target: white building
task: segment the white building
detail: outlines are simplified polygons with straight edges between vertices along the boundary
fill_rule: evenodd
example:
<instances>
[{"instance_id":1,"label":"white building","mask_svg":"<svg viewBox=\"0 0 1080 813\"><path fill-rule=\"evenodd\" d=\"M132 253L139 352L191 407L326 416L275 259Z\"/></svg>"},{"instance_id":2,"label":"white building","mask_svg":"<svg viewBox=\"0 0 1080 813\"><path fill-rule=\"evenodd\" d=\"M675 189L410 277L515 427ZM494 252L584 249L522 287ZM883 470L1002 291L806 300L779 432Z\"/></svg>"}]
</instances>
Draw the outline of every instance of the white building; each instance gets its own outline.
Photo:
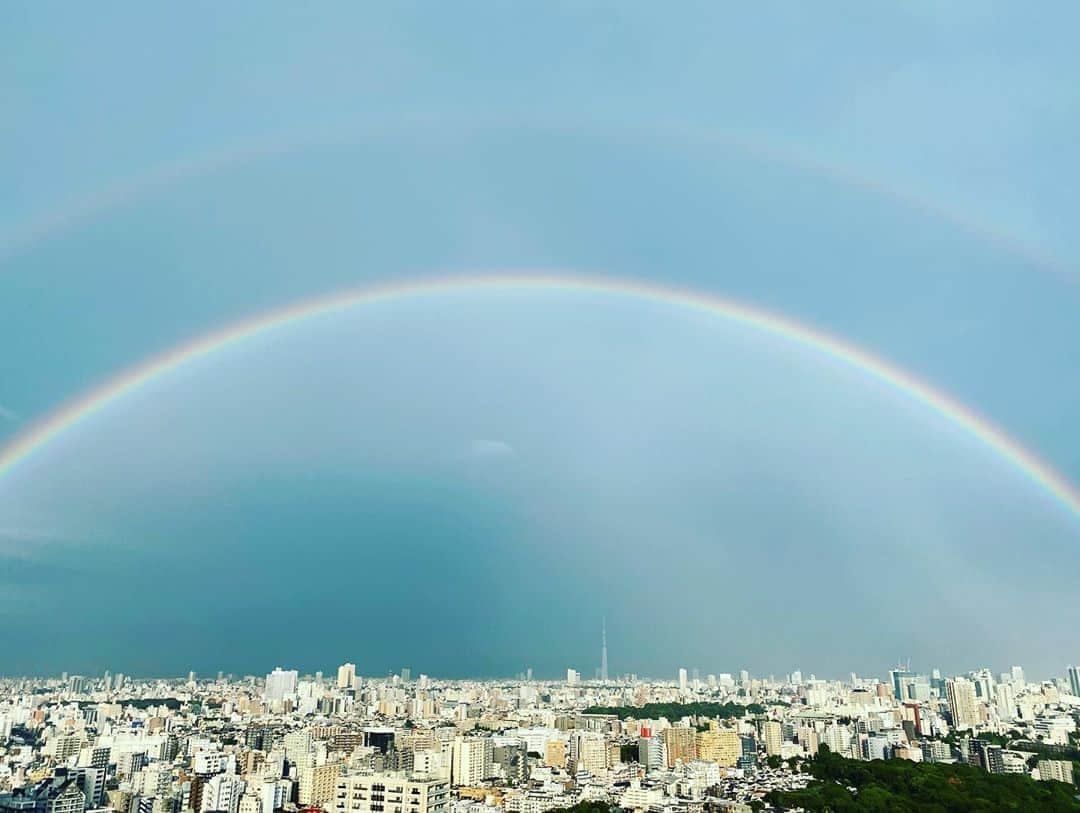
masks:
<instances>
[{"instance_id":1,"label":"white building","mask_svg":"<svg viewBox=\"0 0 1080 813\"><path fill-rule=\"evenodd\" d=\"M268 701L279 701L293 698L296 694L298 682L298 672L294 670L284 670L277 666L271 673L266 676L264 697Z\"/></svg>"},{"instance_id":2,"label":"white building","mask_svg":"<svg viewBox=\"0 0 1080 813\"><path fill-rule=\"evenodd\" d=\"M423 777L415 774L410 777L403 774L389 773L346 775L338 780L330 809L334 813L446 813L449 808L450 792L446 780Z\"/></svg>"}]
</instances>

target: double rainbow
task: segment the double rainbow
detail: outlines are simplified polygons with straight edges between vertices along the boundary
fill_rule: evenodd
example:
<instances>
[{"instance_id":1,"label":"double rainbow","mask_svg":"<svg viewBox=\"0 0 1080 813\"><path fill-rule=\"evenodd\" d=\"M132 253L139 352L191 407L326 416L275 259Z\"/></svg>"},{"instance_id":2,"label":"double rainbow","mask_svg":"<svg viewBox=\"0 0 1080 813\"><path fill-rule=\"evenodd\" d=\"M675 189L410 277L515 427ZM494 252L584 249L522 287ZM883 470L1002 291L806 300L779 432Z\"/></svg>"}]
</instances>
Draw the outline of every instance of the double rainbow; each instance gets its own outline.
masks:
<instances>
[{"instance_id":1,"label":"double rainbow","mask_svg":"<svg viewBox=\"0 0 1080 813\"><path fill-rule=\"evenodd\" d=\"M774 313L700 293L611 278L592 278L553 274L513 273L496 275L439 278L354 289L290 305L229 326L168 351L126 371L46 417L0 451L0 480L8 476L24 461L118 401L141 390L155 380L183 366L295 323L379 302L433 296L454 292L529 290L580 292L649 301L709 314L735 324L781 339L847 366L932 411L987 447L1057 502L1074 518L1080 518L1080 493L1063 475L974 411L908 373L847 342Z\"/></svg>"}]
</instances>

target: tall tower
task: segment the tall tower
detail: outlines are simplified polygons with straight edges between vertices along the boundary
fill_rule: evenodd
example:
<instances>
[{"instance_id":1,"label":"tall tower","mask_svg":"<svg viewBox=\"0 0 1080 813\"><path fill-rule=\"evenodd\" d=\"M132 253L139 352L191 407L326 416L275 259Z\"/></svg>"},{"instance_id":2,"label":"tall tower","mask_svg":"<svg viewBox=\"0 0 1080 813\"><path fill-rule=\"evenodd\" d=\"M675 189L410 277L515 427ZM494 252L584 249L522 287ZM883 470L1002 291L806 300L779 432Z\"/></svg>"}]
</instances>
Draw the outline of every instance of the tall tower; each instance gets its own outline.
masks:
<instances>
[{"instance_id":1,"label":"tall tower","mask_svg":"<svg viewBox=\"0 0 1080 813\"><path fill-rule=\"evenodd\" d=\"M602 647L601 656L600 677L601 681L606 683L608 680L608 657L606 637L606 616L602 620Z\"/></svg>"}]
</instances>

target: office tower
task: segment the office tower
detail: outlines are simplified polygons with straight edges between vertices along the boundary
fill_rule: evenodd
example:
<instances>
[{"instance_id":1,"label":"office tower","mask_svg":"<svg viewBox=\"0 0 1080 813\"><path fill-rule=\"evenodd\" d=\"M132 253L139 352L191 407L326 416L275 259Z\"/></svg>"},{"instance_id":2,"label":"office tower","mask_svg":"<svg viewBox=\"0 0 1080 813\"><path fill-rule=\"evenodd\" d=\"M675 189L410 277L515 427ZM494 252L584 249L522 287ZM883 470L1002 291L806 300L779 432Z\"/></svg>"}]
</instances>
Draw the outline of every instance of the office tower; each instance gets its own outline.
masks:
<instances>
[{"instance_id":1,"label":"office tower","mask_svg":"<svg viewBox=\"0 0 1080 813\"><path fill-rule=\"evenodd\" d=\"M905 689L905 681L912 676L911 672L903 668L897 668L889 671L890 681L895 699L902 702L913 698L907 696Z\"/></svg>"},{"instance_id":2,"label":"office tower","mask_svg":"<svg viewBox=\"0 0 1080 813\"><path fill-rule=\"evenodd\" d=\"M688 671L684 668L680 668L678 671L678 681L680 689L684 691L688 689Z\"/></svg>"},{"instance_id":3,"label":"office tower","mask_svg":"<svg viewBox=\"0 0 1080 813\"><path fill-rule=\"evenodd\" d=\"M1070 690L1071 694L1076 697L1080 697L1080 667L1074 666L1070 666L1067 671Z\"/></svg>"},{"instance_id":4,"label":"office tower","mask_svg":"<svg viewBox=\"0 0 1080 813\"><path fill-rule=\"evenodd\" d=\"M791 683L797 686L803 684L803 678L801 670L796 670L791 673Z\"/></svg>"},{"instance_id":5,"label":"office tower","mask_svg":"<svg viewBox=\"0 0 1080 813\"><path fill-rule=\"evenodd\" d=\"M975 685L970 681L961 677L946 680L946 691L949 707L953 720L953 727L958 730L975 729L981 722L975 691Z\"/></svg>"},{"instance_id":6,"label":"office tower","mask_svg":"<svg viewBox=\"0 0 1080 813\"><path fill-rule=\"evenodd\" d=\"M89 681L85 676L77 675L73 675L68 678L68 691L72 694L80 695L86 693L89 689Z\"/></svg>"},{"instance_id":7,"label":"office tower","mask_svg":"<svg viewBox=\"0 0 1080 813\"><path fill-rule=\"evenodd\" d=\"M739 679L740 685L744 686L750 682L750 676L748 670L740 670L739 675Z\"/></svg>"},{"instance_id":8,"label":"office tower","mask_svg":"<svg viewBox=\"0 0 1080 813\"><path fill-rule=\"evenodd\" d=\"M984 668L970 674L970 678L974 685L977 698L983 703L987 703L991 701L993 697L993 690L994 682L993 677L989 669Z\"/></svg>"},{"instance_id":9,"label":"office tower","mask_svg":"<svg viewBox=\"0 0 1080 813\"><path fill-rule=\"evenodd\" d=\"M602 642L601 655L600 680L605 683L609 680L608 667L608 654L606 636L606 616L602 621Z\"/></svg>"},{"instance_id":10,"label":"office tower","mask_svg":"<svg viewBox=\"0 0 1080 813\"><path fill-rule=\"evenodd\" d=\"M567 668L566 681L569 686L577 686L580 682L580 672L572 668Z\"/></svg>"},{"instance_id":11,"label":"office tower","mask_svg":"<svg viewBox=\"0 0 1080 813\"><path fill-rule=\"evenodd\" d=\"M1021 666L1011 666L1011 672L1012 680L1017 683L1022 685L1025 681L1024 672Z\"/></svg>"},{"instance_id":12,"label":"office tower","mask_svg":"<svg viewBox=\"0 0 1080 813\"><path fill-rule=\"evenodd\" d=\"M401 681L404 683L408 683L411 682L411 667L403 667L400 674Z\"/></svg>"},{"instance_id":13,"label":"office tower","mask_svg":"<svg viewBox=\"0 0 1080 813\"><path fill-rule=\"evenodd\" d=\"M188 674L187 682L190 684L194 684L196 681L196 672L192 669Z\"/></svg>"},{"instance_id":14,"label":"office tower","mask_svg":"<svg viewBox=\"0 0 1080 813\"><path fill-rule=\"evenodd\" d=\"M289 699L295 696L298 682L298 672L294 670L283 670L277 666L265 679L265 698L270 701Z\"/></svg>"},{"instance_id":15,"label":"office tower","mask_svg":"<svg viewBox=\"0 0 1080 813\"><path fill-rule=\"evenodd\" d=\"M533 667L528 667L526 671L526 680L532 683L533 679Z\"/></svg>"},{"instance_id":16,"label":"office tower","mask_svg":"<svg viewBox=\"0 0 1080 813\"><path fill-rule=\"evenodd\" d=\"M356 668L354 663L346 663L339 666L337 676L337 685L339 689L348 689L353 687L355 683L356 673Z\"/></svg>"},{"instance_id":17,"label":"office tower","mask_svg":"<svg viewBox=\"0 0 1080 813\"><path fill-rule=\"evenodd\" d=\"M737 761L737 767L743 770L752 770L756 768L757 764L757 742L754 737L747 735L739 735L741 753Z\"/></svg>"}]
</instances>

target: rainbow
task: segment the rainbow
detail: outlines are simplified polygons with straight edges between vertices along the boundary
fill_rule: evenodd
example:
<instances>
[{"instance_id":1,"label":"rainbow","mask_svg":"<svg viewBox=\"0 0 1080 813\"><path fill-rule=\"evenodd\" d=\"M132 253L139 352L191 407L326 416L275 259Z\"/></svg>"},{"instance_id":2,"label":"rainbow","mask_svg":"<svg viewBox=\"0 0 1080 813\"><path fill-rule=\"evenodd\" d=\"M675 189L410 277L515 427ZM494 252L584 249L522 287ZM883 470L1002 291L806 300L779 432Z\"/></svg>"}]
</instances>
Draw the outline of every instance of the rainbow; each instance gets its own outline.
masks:
<instances>
[{"instance_id":1,"label":"rainbow","mask_svg":"<svg viewBox=\"0 0 1080 813\"><path fill-rule=\"evenodd\" d=\"M239 322L168 351L122 373L43 419L0 451L0 480L8 476L23 462L113 404L142 390L155 380L179 368L298 322L381 302L460 292L485 292L505 290L581 292L654 302L704 313L791 343L841 364L927 408L991 450L1057 502L1074 518L1080 518L1080 493L1064 476L974 411L908 373L847 342L774 313L700 293L611 278L597 278L544 273L510 273L423 279L348 290L297 303Z\"/></svg>"},{"instance_id":2,"label":"rainbow","mask_svg":"<svg viewBox=\"0 0 1080 813\"><path fill-rule=\"evenodd\" d=\"M759 160L805 172L894 203L952 227L1018 259L1028 265L1069 281L1077 281L1077 271L1036 245L896 183L859 172L855 168L796 151L783 144L762 137L700 127L655 123L615 122L599 128L578 122L568 125L540 120L515 122L519 126L561 134L586 132L601 136L614 132L620 138L668 139L738 151ZM344 131L330 135L312 134L240 143L229 148L161 163L145 173L107 187L69 207L58 209L0 238L0 264L8 263L18 255L79 225L184 180L239 165L314 148L353 145L372 138L404 132L406 127L446 127L446 122L437 116L419 115L395 123L384 123L359 132ZM470 132L493 126L471 123L464 129Z\"/></svg>"}]
</instances>

